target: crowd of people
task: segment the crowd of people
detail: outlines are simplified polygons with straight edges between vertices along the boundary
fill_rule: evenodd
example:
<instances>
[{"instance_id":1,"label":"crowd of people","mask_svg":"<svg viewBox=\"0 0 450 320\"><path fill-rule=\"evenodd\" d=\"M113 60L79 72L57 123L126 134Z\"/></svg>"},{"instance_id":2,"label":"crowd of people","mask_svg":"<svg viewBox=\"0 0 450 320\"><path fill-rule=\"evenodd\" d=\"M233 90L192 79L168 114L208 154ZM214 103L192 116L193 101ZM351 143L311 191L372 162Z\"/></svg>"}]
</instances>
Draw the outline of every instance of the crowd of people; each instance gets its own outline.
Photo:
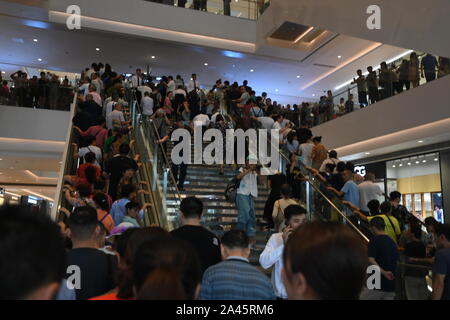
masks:
<instances>
[{"instance_id":1,"label":"crowd of people","mask_svg":"<svg viewBox=\"0 0 450 320\"><path fill-rule=\"evenodd\" d=\"M425 220L427 235L421 229L422 224L401 205L401 193L394 191L387 198L375 183L375 176L369 172L363 177L355 172L353 163L340 161L335 150L328 151L322 143L322 137L314 137L307 124L286 119L283 110L265 94L258 98L246 80L242 85L219 80L209 92L202 91L195 73L186 84L181 77L163 76L157 85L138 69L128 84L138 99L143 121L151 118L161 139L157 142L164 146L170 138L170 128L192 128L194 122L201 122L203 127L257 129L279 129L283 161L281 170L272 172L268 179L270 193L264 209L264 219L272 234L259 258L262 269L272 270L270 279L248 260L255 241L256 225L254 200L258 195L258 177L263 167L249 163L257 158L251 153L235 178L241 182L236 187L237 225L220 238L202 226L203 202L197 197L183 197L178 214L182 226L170 232L158 226L145 227L145 210L151 210L152 204L139 201L138 193L147 193L147 181L139 181L137 171L141 166L138 155L133 152L134 141L129 138L130 127L127 82L108 65L94 63L83 72L78 92L77 112L73 120L75 135L73 154L78 163L76 174L65 176L64 199L69 206L61 208L58 225L46 217L30 213L25 207L4 207L0 209L0 251L9 258L0 260L0 285L2 298L17 299L119 300L134 299L270 300L275 299L394 299L400 251L408 263L433 266L433 299L450 299L450 278L447 274L450 261L450 227L430 217ZM324 198L313 196L312 205L306 210L306 185L309 173L320 181L319 189L345 216L323 204ZM366 285L368 265L378 266L381 274L381 287L371 291ZM417 290L418 284L423 285L424 273L413 269L410 273L410 297L419 297L424 291ZM182 189L187 167L171 167ZM370 239L369 245L351 228L350 224L357 225ZM308 221L307 214L323 218L328 222ZM219 166L219 173L223 174L223 166Z\"/></svg>"},{"instance_id":2,"label":"crowd of people","mask_svg":"<svg viewBox=\"0 0 450 320\"><path fill-rule=\"evenodd\" d=\"M29 78L27 73L22 71L18 71L10 75L12 83L5 80L0 76L0 104L7 105L13 105L23 107L59 110L70 110L70 105L73 101L73 88L67 77L62 80L55 74L48 72L41 72L39 77L35 76Z\"/></svg>"}]
</instances>

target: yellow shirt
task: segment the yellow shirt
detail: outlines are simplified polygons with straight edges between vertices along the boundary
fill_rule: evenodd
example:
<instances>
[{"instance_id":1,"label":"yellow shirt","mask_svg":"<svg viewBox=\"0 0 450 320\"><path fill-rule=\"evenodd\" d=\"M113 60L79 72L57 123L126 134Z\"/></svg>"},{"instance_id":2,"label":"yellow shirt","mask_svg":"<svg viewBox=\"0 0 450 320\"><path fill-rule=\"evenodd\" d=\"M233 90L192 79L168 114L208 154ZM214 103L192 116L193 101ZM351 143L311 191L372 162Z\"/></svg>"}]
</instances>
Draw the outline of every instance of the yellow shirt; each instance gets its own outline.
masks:
<instances>
[{"instance_id":1,"label":"yellow shirt","mask_svg":"<svg viewBox=\"0 0 450 320\"><path fill-rule=\"evenodd\" d=\"M396 244L398 243L397 238L401 233L401 231L400 226L398 221L395 217L391 216L388 217L388 216L384 214L379 215L367 217L369 222L375 217L381 217L384 221L386 226L385 228L385 232L388 236L392 238L392 239Z\"/></svg>"}]
</instances>

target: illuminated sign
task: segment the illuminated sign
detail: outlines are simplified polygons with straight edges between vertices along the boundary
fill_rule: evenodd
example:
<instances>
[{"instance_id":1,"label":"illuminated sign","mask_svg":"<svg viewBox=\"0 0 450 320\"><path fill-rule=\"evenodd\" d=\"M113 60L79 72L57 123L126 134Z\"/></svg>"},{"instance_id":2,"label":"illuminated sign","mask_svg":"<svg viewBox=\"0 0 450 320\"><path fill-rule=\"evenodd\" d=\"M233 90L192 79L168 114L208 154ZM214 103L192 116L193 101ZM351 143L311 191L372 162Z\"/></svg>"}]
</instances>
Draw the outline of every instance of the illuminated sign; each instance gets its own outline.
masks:
<instances>
[{"instance_id":1,"label":"illuminated sign","mask_svg":"<svg viewBox=\"0 0 450 320\"><path fill-rule=\"evenodd\" d=\"M354 172L360 174L361 176L365 176L366 174L366 167L364 166L355 166L354 171Z\"/></svg>"}]
</instances>

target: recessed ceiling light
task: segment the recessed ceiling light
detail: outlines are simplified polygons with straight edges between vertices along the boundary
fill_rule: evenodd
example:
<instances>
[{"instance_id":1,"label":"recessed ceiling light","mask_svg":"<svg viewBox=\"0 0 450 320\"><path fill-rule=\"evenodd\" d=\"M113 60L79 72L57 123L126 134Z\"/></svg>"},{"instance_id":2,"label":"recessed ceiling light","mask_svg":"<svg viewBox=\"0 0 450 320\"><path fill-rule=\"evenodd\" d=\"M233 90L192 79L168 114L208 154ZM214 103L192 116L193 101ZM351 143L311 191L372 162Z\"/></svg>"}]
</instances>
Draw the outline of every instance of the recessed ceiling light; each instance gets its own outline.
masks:
<instances>
[{"instance_id":1,"label":"recessed ceiling light","mask_svg":"<svg viewBox=\"0 0 450 320\"><path fill-rule=\"evenodd\" d=\"M397 167L395 166L397 165L392 165L393 168Z\"/></svg>"},{"instance_id":2,"label":"recessed ceiling light","mask_svg":"<svg viewBox=\"0 0 450 320\"><path fill-rule=\"evenodd\" d=\"M402 167L403 165L404 164L399 164L399 167Z\"/></svg>"},{"instance_id":3,"label":"recessed ceiling light","mask_svg":"<svg viewBox=\"0 0 450 320\"><path fill-rule=\"evenodd\" d=\"M315 95L316 94L312 94L313 98Z\"/></svg>"},{"instance_id":4,"label":"recessed ceiling light","mask_svg":"<svg viewBox=\"0 0 450 320\"><path fill-rule=\"evenodd\" d=\"M421 162L425 163L428 161L424 160Z\"/></svg>"},{"instance_id":5,"label":"recessed ceiling light","mask_svg":"<svg viewBox=\"0 0 450 320\"><path fill-rule=\"evenodd\" d=\"M295 76L298 78L300 78L300 75Z\"/></svg>"},{"instance_id":6,"label":"recessed ceiling light","mask_svg":"<svg viewBox=\"0 0 450 320\"><path fill-rule=\"evenodd\" d=\"M370 155L370 152L365 152L366 155Z\"/></svg>"},{"instance_id":7,"label":"recessed ceiling light","mask_svg":"<svg viewBox=\"0 0 450 320\"><path fill-rule=\"evenodd\" d=\"M434 158L434 161L438 161L439 159L438 158ZM1 160L1 159L0 158L0 160Z\"/></svg>"},{"instance_id":8,"label":"recessed ceiling light","mask_svg":"<svg viewBox=\"0 0 450 320\"><path fill-rule=\"evenodd\" d=\"M152 60L153 59L157 58L155 56L151 56Z\"/></svg>"},{"instance_id":9,"label":"recessed ceiling light","mask_svg":"<svg viewBox=\"0 0 450 320\"><path fill-rule=\"evenodd\" d=\"M275 89L276 92L280 91L278 90L280 89Z\"/></svg>"},{"instance_id":10,"label":"recessed ceiling light","mask_svg":"<svg viewBox=\"0 0 450 320\"><path fill-rule=\"evenodd\" d=\"M250 69L250 72L254 72L254 69Z\"/></svg>"},{"instance_id":11,"label":"recessed ceiling light","mask_svg":"<svg viewBox=\"0 0 450 320\"><path fill-rule=\"evenodd\" d=\"M419 140L418 143L423 143L423 140Z\"/></svg>"},{"instance_id":12,"label":"recessed ceiling light","mask_svg":"<svg viewBox=\"0 0 450 320\"><path fill-rule=\"evenodd\" d=\"M38 42L38 39L33 39L34 42Z\"/></svg>"},{"instance_id":13,"label":"recessed ceiling light","mask_svg":"<svg viewBox=\"0 0 450 320\"><path fill-rule=\"evenodd\" d=\"M100 51L100 48L96 48L96 51Z\"/></svg>"},{"instance_id":14,"label":"recessed ceiling light","mask_svg":"<svg viewBox=\"0 0 450 320\"><path fill-rule=\"evenodd\" d=\"M208 66L208 63L204 63L204 66Z\"/></svg>"},{"instance_id":15,"label":"recessed ceiling light","mask_svg":"<svg viewBox=\"0 0 450 320\"><path fill-rule=\"evenodd\" d=\"M406 163L410 166L412 164L410 162Z\"/></svg>"},{"instance_id":16,"label":"recessed ceiling light","mask_svg":"<svg viewBox=\"0 0 450 320\"><path fill-rule=\"evenodd\" d=\"M41 58L37 58L39 59L37 60L41 62L43 60Z\"/></svg>"},{"instance_id":17,"label":"recessed ceiling light","mask_svg":"<svg viewBox=\"0 0 450 320\"><path fill-rule=\"evenodd\" d=\"M414 163L418 164L421 162L417 161Z\"/></svg>"},{"instance_id":18,"label":"recessed ceiling light","mask_svg":"<svg viewBox=\"0 0 450 320\"><path fill-rule=\"evenodd\" d=\"M340 59L343 57L340 55L338 55L337 58Z\"/></svg>"}]
</instances>

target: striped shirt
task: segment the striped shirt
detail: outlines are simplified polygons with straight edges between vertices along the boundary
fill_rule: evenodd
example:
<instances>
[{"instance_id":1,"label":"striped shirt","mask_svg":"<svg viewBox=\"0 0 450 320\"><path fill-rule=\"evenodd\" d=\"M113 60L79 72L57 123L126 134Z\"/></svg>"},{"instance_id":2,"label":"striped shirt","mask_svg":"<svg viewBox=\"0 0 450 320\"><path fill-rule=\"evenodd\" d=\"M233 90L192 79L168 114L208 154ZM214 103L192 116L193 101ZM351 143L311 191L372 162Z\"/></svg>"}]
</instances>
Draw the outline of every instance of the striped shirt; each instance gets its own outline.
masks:
<instances>
[{"instance_id":1,"label":"striped shirt","mask_svg":"<svg viewBox=\"0 0 450 320\"><path fill-rule=\"evenodd\" d=\"M206 270L203 278L199 300L274 300L275 298L272 285L268 277L261 272L249 263L248 260L242 257L229 257L227 260L210 267Z\"/></svg>"}]
</instances>

